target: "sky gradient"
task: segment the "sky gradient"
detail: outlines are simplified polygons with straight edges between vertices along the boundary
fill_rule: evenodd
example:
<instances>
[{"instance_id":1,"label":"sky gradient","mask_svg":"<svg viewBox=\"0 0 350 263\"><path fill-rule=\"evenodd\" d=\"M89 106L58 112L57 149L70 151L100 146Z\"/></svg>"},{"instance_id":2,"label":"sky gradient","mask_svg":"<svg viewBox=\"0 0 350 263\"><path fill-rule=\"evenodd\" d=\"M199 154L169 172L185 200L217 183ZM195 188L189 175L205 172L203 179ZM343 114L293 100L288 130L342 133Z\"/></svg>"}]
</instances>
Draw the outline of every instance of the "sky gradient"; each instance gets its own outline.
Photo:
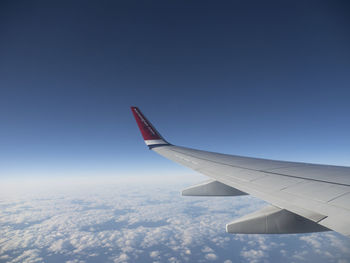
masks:
<instances>
[{"instance_id":1,"label":"sky gradient","mask_svg":"<svg viewBox=\"0 0 350 263\"><path fill-rule=\"evenodd\" d=\"M167 140L174 144L220 152L275 159L344 165L350 165L350 124L349 119L350 73L350 4L345 1L223 1L216 2L202 1L153 1L149 2L123 1L2 1L0 5L0 131L0 178L19 176L130 175L173 173L192 173L148 151L142 140L129 108L137 105Z\"/></svg>"}]
</instances>

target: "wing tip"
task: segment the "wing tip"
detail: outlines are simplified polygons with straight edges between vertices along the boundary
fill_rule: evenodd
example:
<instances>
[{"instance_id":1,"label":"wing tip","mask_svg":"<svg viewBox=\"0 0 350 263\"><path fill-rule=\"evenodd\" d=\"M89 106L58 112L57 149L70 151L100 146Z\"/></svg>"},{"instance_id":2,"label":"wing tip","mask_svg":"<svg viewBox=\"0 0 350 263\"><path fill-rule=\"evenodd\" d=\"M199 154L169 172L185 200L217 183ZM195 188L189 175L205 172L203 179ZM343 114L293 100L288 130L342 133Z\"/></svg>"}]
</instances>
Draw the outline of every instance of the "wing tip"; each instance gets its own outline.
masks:
<instances>
[{"instance_id":1,"label":"wing tip","mask_svg":"<svg viewBox=\"0 0 350 263\"><path fill-rule=\"evenodd\" d=\"M159 133L154 127L151 123L143 114L138 107L134 106L130 106L130 108L133 114L140 131L143 138L147 146L151 149L157 146L160 146L169 145L169 144Z\"/></svg>"}]
</instances>

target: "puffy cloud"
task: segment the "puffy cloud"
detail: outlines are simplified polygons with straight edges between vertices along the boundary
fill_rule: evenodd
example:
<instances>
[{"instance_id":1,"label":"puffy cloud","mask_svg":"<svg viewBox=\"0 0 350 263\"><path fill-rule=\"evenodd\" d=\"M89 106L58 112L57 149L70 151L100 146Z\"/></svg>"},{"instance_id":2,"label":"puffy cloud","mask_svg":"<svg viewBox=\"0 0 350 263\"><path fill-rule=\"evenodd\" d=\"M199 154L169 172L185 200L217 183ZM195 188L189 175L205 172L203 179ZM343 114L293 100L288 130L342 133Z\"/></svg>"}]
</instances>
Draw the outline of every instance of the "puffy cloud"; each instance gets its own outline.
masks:
<instances>
[{"instance_id":1,"label":"puffy cloud","mask_svg":"<svg viewBox=\"0 0 350 263\"><path fill-rule=\"evenodd\" d=\"M304 250L302 251L295 251L293 255L293 258L301 261L305 261L308 254L308 251Z\"/></svg>"},{"instance_id":2,"label":"puffy cloud","mask_svg":"<svg viewBox=\"0 0 350 263\"><path fill-rule=\"evenodd\" d=\"M300 240L306 241L309 245L310 244L313 248L318 249L321 247L321 243L319 239L318 241L318 236L314 234L309 235L300 237Z\"/></svg>"},{"instance_id":3,"label":"puffy cloud","mask_svg":"<svg viewBox=\"0 0 350 263\"><path fill-rule=\"evenodd\" d=\"M207 246L205 246L202 250L203 253L213 252L213 249Z\"/></svg>"},{"instance_id":4,"label":"puffy cloud","mask_svg":"<svg viewBox=\"0 0 350 263\"><path fill-rule=\"evenodd\" d=\"M182 197L178 192L186 186L179 184L156 186L152 185L122 184L89 184L85 182L84 186L71 189L60 188L42 192L35 191L16 196L3 198L0 203L0 262L37 262L48 261L52 258L64 262L140 262L144 261L177 262L210 261L230 263L238 261L243 262L276 261L287 261L292 259L296 262L302 261L307 257L319 262L350 260L350 243L348 239L332 232L315 234L275 236L253 235L232 235L225 233L225 224L242 215L260 208L265 203L249 196L233 198L228 197L216 198Z\"/></svg>"},{"instance_id":5,"label":"puffy cloud","mask_svg":"<svg viewBox=\"0 0 350 263\"><path fill-rule=\"evenodd\" d=\"M210 261L215 260L218 258L217 255L216 255L213 253L209 253L205 255L205 258L208 260L212 260Z\"/></svg>"},{"instance_id":6,"label":"puffy cloud","mask_svg":"<svg viewBox=\"0 0 350 263\"><path fill-rule=\"evenodd\" d=\"M153 251L151 252L150 253L150 257L154 259L159 259L160 258L159 254L160 256L160 251Z\"/></svg>"},{"instance_id":7,"label":"puffy cloud","mask_svg":"<svg viewBox=\"0 0 350 263\"><path fill-rule=\"evenodd\" d=\"M123 253L121 254L115 259L114 258L114 263L117 263L128 262L129 258L129 256L127 254Z\"/></svg>"},{"instance_id":8,"label":"puffy cloud","mask_svg":"<svg viewBox=\"0 0 350 263\"><path fill-rule=\"evenodd\" d=\"M29 263L42 262L43 260L44 259L39 256L39 250L37 249L30 249L23 252L23 253L12 260L8 262L14 263L21 262L25 263Z\"/></svg>"},{"instance_id":9,"label":"puffy cloud","mask_svg":"<svg viewBox=\"0 0 350 263\"><path fill-rule=\"evenodd\" d=\"M245 250L241 252L242 257L246 259L250 262L253 263L258 262L263 258L267 256L267 255L264 250L248 249L250 250Z\"/></svg>"}]
</instances>

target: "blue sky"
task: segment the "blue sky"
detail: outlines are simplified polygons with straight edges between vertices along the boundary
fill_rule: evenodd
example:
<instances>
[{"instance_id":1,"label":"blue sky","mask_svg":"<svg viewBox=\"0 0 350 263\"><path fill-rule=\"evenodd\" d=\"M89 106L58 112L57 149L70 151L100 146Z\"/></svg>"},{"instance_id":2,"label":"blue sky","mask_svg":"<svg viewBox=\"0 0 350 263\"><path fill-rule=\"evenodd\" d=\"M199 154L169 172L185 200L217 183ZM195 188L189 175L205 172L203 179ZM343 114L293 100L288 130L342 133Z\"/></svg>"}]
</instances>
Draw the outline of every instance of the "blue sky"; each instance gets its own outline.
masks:
<instances>
[{"instance_id":1,"label":"blue sky","mask_svg":"<svg viewBox=\"0 0 350 263\"><path fill-rule=\"evenodd\" d=\"M349 4L345 1L221 1L217 2L197 1L154 1L150 2L124 1L49 1L2 1L0 5L0 123L0 177L5 178L16 176L74 176L102 174L112 175L161 174L167 171L186 174L190 172L147 150L142 140L129 108L132 104L138 106L166 139L175 144L221 152L278 159L345 165L350 165L349 78L350 63Z\"/></svg>"}]
</instances>

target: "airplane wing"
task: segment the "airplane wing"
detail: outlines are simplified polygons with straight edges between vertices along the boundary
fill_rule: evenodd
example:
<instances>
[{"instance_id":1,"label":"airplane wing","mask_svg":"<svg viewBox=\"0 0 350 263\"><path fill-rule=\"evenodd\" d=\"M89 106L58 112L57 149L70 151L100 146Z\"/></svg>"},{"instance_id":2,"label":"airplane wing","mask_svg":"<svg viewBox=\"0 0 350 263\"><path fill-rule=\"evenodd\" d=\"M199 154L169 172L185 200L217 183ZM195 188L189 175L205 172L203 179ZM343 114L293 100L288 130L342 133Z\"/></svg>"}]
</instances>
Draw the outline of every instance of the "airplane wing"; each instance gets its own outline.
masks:
<instances>
[{"instance_id":1,"label":"airplane wing","mask_svg":"<svg viewBox=\"0 0 350 263\"><path fill-rule=\"evenodd\" d=\"M147 146L152 150L168 159L192 169L211 178L211 180L183 190L182 195L199 196L235 196L248 194L264 200L271 204L261 210L245 216L226 225L227 233L260 233L271 234L315 232L333 230L350 237L350 167L346 167L271 160L216 153L172 145L163 138L141 112L137 107L130 107Z\"/></svg>"}]
</instances>

